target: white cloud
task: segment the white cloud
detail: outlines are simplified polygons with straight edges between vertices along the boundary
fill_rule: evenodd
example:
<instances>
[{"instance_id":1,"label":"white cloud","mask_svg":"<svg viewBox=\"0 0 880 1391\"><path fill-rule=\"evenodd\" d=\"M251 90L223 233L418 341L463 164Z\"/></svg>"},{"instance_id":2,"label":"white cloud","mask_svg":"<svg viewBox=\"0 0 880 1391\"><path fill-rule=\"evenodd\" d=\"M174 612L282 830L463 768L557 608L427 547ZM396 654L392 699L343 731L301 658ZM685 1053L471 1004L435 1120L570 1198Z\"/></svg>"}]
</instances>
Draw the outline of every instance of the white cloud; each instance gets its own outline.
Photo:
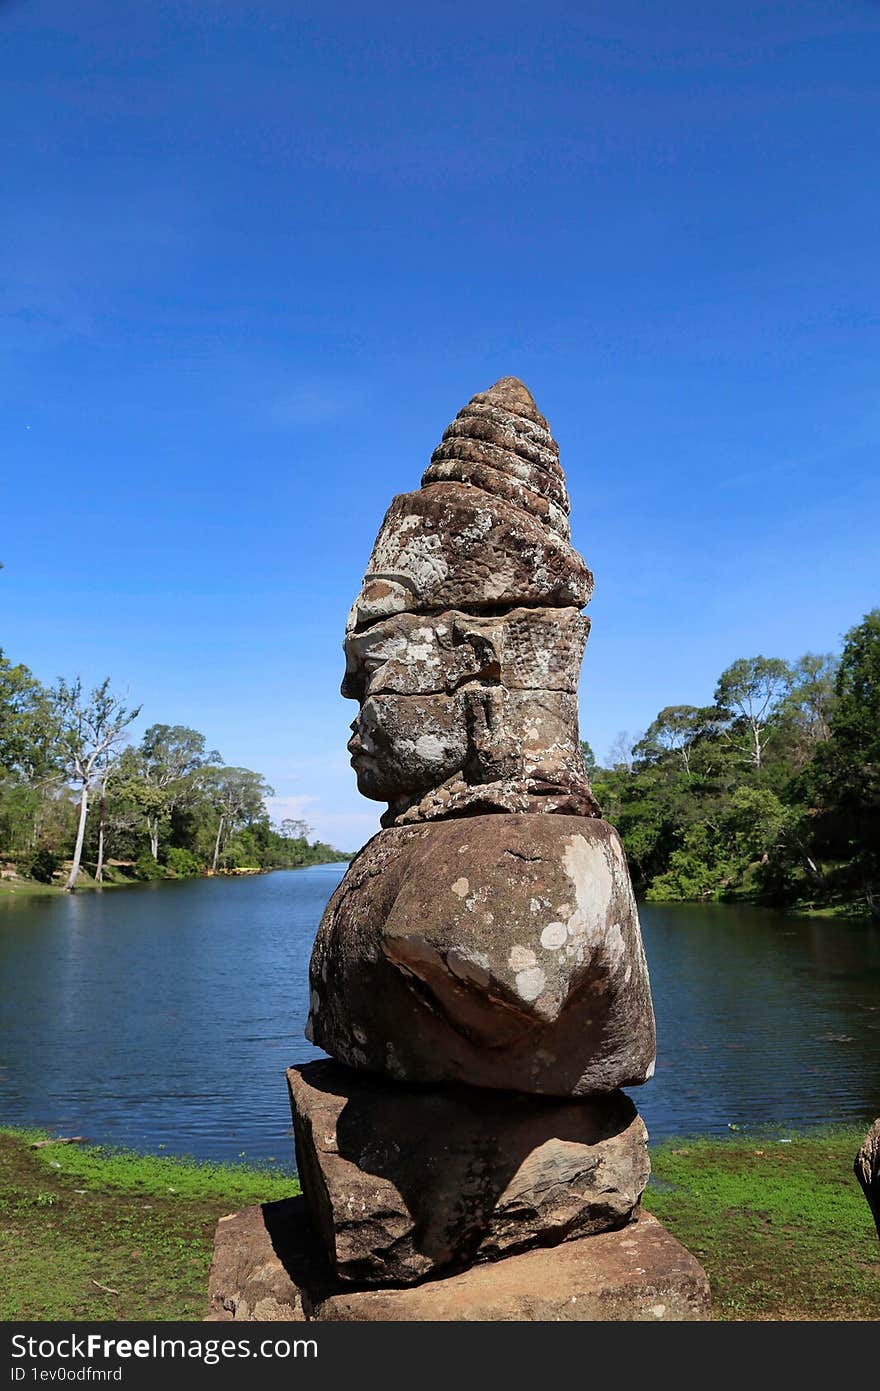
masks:
<instances>
[{"instance_id":1,"label":"white cloud","mask_svg":"<svg viewBox=\"0 0 880 1391\"><path fill-rule=\"evenodd\" d=\"M307 814L309 806L314 805L317 800L314 796L308 795L273 796L266 799L266 806L273 821L279 822L285 819L309 819Z\"/></svg>"},{"instance_id":2,"label":"white cloud","mask_svg":"<svg viewBox=\"0 0 880 1391\"><path fill-rule=\"evenodd\" d=\"M378 819L381 809L358 811L336 811L323 809L317 797L305 794L267 798L266 804L272 820L277 823L287 818L304 820L310 828L310 836L326 842L343 851L356 851L379 829Z\"/></svg>"}]
</instances>

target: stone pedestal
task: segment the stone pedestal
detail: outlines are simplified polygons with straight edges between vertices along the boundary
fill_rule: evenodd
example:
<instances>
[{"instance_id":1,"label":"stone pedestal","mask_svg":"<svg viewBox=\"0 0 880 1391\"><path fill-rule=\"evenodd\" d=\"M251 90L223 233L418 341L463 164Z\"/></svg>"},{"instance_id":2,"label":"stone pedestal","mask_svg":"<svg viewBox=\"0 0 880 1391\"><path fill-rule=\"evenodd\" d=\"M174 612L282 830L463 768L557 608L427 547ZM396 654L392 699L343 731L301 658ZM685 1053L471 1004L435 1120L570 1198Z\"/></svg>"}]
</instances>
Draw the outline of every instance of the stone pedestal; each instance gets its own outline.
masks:
<instances>
[{"instance_id":1,"label":"stone pedestal","mask_svg":"<svg viewBox=\"0 0 880 1391\"><path fill-rule=\"evenodd\" d=\"M299 1177L317 1235L336 1277L345 1282L412 1284L438 1271L497 1259L509 1254L623 1226L632 1219L649 1175L646 1130L631 1100L620 1092L591 1100L559 1100L467 1087L404 1086L327 1061L288 1070Z\"/></svg>"},{"instance_id":2,"label":"stone pedestal","mask_svg":"<svg viewBox=\"0 0 880 1391\"><path fill-rule=\"evenodd\" d=\"M583 1237L549 1249L536 1249L413 1286L381 1289L353 1288L335 1280L310 1227L303 1197L245 1209L219 1221L209 1282L210 1320L293 1321L690 1321L709 1319L709 1285L700 1263L647 1212L621 1230Z\"/></svg>"}]
</instances>

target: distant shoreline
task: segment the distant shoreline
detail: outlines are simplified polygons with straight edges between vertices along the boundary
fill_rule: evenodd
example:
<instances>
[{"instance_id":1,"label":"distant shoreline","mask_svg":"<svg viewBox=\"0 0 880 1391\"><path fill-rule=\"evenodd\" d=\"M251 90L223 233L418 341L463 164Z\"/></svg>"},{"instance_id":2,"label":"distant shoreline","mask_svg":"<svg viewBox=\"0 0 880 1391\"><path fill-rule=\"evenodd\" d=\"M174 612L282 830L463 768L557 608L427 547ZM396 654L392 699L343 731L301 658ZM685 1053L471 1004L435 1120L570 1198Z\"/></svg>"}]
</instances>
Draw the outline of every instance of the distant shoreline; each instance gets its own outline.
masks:
<instances>
[{"instance_id":1,"label":"distant shoreline","mask_svg":"<svg viewBox=\"0 0 880 1391\"><path fill-rule=\"evenodd\" d=\"M75 893L90 893L129 887L140 887L147 883L184 883L207 879L230 879L259 876L275 872L303 870L320 865L347 865L352 857L336 857L332 859L312 861L306 864L292 866L286 865L220 870L213 874L209 872L190 876L166 874L151 880L145 880L126 875L120 875L98 882L85 875L75 889ZM0 902L18 898L49 897L65 896L66 890L59 884L47 884L22 876L0 879Z\"/></svg>"}]
</instances>

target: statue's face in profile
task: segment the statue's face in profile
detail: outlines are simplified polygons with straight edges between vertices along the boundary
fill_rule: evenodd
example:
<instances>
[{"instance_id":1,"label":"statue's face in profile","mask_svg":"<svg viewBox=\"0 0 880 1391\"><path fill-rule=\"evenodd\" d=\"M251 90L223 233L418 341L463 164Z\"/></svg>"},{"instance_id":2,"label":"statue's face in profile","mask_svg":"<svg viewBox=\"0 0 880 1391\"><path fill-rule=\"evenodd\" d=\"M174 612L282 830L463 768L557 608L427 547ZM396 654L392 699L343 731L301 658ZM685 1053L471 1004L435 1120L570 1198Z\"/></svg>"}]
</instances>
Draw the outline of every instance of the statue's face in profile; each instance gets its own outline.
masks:
<instances>
[{"instance_id":1,"label":"statue's face in profile","mask_svg":"<svg viewBox=\"0 0 880 1391\"><path fill-rule=\"evenodd\" d=\"M348 634L345 644L347 667L341 693L361 703L348 746L362 795L395 803L418 798L460 776L472 787L503 781L524 785L533 772L552 778L552 770L544 766L566 749L577 758L575 685L587 630L587 621L571 611L517 610L504 616L472 615L455 610L434 615L396 614Z\"/></svg>"},{"instance_id":2,"label":"statue's face in profile","mask_svg":"<svg viewBox=\"0 0 880 1391\"><path fill-rule=\"evenodd\" d=\"M361 794L379 800L397 801L402 796L420 795L445 783L465 766L468 756L468 721L462 691L463 683L476 680L496 662L491 645L472 633L466 638L460 624L465 615L445 614L434 617L399 614L348 635L345 644L347 667L341 694L360 702L361 710L352 725L353 735L348 745Z\"/></svg>"},{"instance_id":3,"label":"statue's face in profile","mask_svg":"<svg viewBox=\"0 0 880 1391\"><path fill-rule=\"evenodd\" d=\"M460 702L443 695L416 696L385 693L367 697L352 725L353 734L348 746L361 794L376 800L395 801L403 795L422 794L444 783L463 767L467 754L466 726L457 708Z\"/></svg>"},{"instance_id":4,"label":"statue's face in profile","mask_svg":"<svg viewBox=\"0 0 880 1391\"><path fill-rule=\"evenodd\" d=\"M592 593L592 577L582 557L570 545L567 492L556 445L528 390L514 378L504 378L486 393L478 393L447 428L418 490L396 496L387 510L347 623L344 694L361 706L348 747L363 795L390 803L384 826L451 816L524 811L596 814L578 742L576 685L590 622L580 614Z\"/></svg>"}]
</instances>

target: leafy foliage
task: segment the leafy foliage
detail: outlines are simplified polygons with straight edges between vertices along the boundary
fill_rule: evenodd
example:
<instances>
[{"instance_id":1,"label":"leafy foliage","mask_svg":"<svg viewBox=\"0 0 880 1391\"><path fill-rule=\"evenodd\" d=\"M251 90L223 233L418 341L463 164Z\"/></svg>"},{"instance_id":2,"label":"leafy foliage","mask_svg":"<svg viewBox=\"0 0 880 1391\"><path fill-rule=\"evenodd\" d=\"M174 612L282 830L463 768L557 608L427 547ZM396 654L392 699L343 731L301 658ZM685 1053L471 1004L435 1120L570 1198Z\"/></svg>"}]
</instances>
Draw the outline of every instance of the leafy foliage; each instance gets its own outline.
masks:
<instances>
[{"instance_id":1,"label":"leafy foliage","mask_svg":"<svg viewBox=\"0 0 880 1391\"><path fill-rule=\"evenodd\" d=\"M133 868L134 876L138 879L146 882L165 878L164 870L148 851L144 851L137 859Z\"/></svg>"},{"instance_id":2,"label":"leafy foliage","mask_svg":"<svg viewBox=\"0 0 880 1391\"><path fill-rule=\"evenodd\" d=\"M200 865L195 856L188 850L182 847L170 846L166 854L166 869L176 877L196 877L200 871Z\"/></svg>"},{"instance_id":3,"label":"leafy foliage","mask_svg":"<svg viewBox=\"0 0 880 1391\"><path fill-rule=\"evenodd\" d=\"M140 710L126 706L111 690L109 678L88 692L79 679L60 679L52 689L45 688L23 664L14 665L0 650L0 855L37 882L51 884L63 865L68 888L74 888L82 867L88 873L107 866L107 883L131 876L143 880L186 877L212 870L285 868L348 858L330 846L311 839L305 822L289 820L273 827L265 804L272 791L259 772L225 765L218 751L208 750L204 734L187 726L156 723L148 728L137 746L124 743L126 730Z\"/></svg>"},{"instance_id":4,"label":"leafy foliage","mask_svg":"<svg viewBox=\"0 0 880 1391\"><path fill-rule=\"evenodd\" d=\"M636 881L651 900L745 897L772 903L857 904L876 914L880 909L880 610L874 610L847 634L839 662L829 655L807 654L793 664L762 656L734 661L719 677L712 707L678 705L665 707L638 740L618 737L604 767L590 773L605 816L619 828Z\"/></svg>"},{"instance_id":5,"label":"leafy foliage","mask_svg":"<svg viewBox=\"0 0 880 1391\"><path fill-rule=\"evenodd\" d=\"M54 851L44 846L33 851L26 861L26 871L28 876L39 882L49 884L53 882L54 875L61 867L61 857Z\"/></svg>"}]
</instances>

